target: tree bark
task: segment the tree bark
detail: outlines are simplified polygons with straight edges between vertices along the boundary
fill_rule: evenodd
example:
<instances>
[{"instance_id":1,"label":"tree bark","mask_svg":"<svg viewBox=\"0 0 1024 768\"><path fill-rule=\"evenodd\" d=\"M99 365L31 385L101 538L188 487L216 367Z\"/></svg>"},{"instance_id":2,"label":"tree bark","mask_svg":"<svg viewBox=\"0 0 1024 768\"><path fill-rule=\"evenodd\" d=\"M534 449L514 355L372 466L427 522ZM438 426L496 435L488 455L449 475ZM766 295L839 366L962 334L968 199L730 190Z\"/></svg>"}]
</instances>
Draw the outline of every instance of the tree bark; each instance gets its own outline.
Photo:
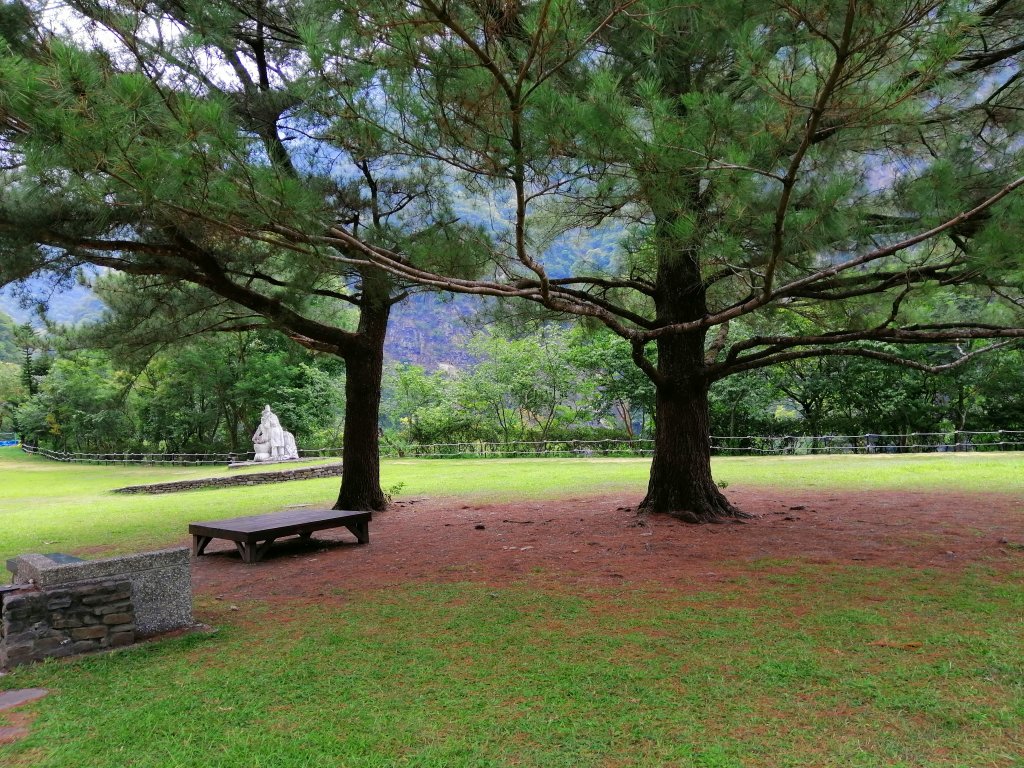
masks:
<instances>
[{"instance_id":1,"label":"tree bark","mask_svg":"<svg viewBox=\"0 0 1024 768\"><path fill-rule=\"evenodd\" d=\"M654 452L647 494L639 508L641 512L667 514L689 523L710 523L750 517L730 504L712 478L710 459L710 417L707 381L702 374L703 343L700 335L693 338L675 336L659 339L659 371L665 378L658 383L656 398L657 403Z\"/></svg>"},{"instance_id":2,"label":"tree bark","mask_svg":"<svg viewBox=\"0 0 1024 768\"><path fill-rule=\"evenodd\" d=\"M342 482L335 509L382 511L387 505L387 499L380 486L379 427L379 414L384 354L384 345L391 305L386 297L373 297L368 279L364 285L364 295L358 329L361 341L354 350L344 356L346 367L346 392Z\"/></svg>"},{"instance_id":3,"label":"tree bark","mask_svg":"<svg viewBox=\"0 0 1024 768\"><path fill-rule=\"evenodd\" d=\"M728 502L712 478L710 460L710 407L708 395L710 383L706 370L705 330L682 334L667 334L657 338L657 370L652 376L656 389L655 445L648 491L639 508L641 512L667 514L689 523L703 523L748 517ZM655 219L655 240L658 251L655 303L658 321L668 324L691 321L707 314L706 294L695 249L674 240L676 214L668 213Z\"/></svg>"}]
</instances>

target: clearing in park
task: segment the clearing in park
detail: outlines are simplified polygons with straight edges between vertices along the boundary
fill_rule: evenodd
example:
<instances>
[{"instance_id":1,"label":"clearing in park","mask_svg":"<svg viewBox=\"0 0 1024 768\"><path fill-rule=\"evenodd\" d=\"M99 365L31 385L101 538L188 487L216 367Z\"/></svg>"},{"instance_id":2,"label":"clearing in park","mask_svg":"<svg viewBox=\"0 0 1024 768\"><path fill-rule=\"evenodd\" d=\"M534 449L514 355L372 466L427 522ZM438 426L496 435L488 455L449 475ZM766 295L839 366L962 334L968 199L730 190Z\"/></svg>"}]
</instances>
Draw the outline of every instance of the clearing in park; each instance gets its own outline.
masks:
<instances>
[{"instance_id":1,"label":"clearing in park","mask_svg":"<svg viewBox=\"0 0 1024 768\"><path fill-rule=\"evenodd\" d=\"M745 523L690 527L663 517L636 517L649 463L641 460L385 461L384 486L404 484L389 509L374 516L371 544L358 547L345 530L278 542L261 563L243 565L230 542L215 540L192 566L196 617L218 631L165 638L105 655L20 668L0 680L0 692L41 687L50 695L0 713L0 733L18 733L0 751L3 766L758 766L1017 766L1024 746L1024 455L986 454L717 460L715 476L729 482L730 499L757 517ZM187 543L187 522L329 503L337 489L334 478L143 497L111 495L116 486L211 475L211 469L63 466L3 448L0 452L0 556L57 550L89 558Z\"/></svg>"}]
</instances>

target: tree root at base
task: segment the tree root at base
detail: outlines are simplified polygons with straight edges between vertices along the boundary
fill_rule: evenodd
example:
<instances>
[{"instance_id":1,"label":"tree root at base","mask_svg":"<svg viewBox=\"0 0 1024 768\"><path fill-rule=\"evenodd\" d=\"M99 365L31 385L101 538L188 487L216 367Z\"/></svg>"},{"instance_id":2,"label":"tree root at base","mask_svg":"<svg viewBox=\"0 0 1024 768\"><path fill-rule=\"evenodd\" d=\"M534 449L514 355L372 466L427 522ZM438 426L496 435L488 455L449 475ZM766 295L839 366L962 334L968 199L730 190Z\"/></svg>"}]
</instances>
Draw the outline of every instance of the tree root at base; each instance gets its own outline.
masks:
<instances>
[{"instance_id":1,"label":"tree root at base","mask_svg":"<svg viewBox=\"0 0 1024 768\"><path fill-rule=\"evenodd\" d=\"M720 502L697 505L672 505L678 508L665 508L646 497L636 510L639 515L664 514L688 524L716 524L733 523L755 518L755 515L744 512L725 501L724 496Z\"/></svg>"}]
</instances>

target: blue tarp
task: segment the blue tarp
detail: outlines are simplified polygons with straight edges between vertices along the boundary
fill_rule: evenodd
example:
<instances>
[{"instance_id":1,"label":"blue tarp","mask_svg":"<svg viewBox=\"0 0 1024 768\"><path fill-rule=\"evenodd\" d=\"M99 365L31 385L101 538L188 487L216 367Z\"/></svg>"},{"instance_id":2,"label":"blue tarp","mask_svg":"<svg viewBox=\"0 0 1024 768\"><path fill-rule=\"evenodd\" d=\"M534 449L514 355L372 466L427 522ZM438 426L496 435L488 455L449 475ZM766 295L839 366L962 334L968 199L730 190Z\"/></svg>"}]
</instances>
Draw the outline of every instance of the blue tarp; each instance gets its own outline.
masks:
<instances>
[{"instance_id":1,"label":"blue tarp","mask_svg":"<svg viewBox=\"0 0 1024 768\"><path fill-rule=\"evenodd\" d=\"M0 447L6 447L15 446L19 444L17 440L13 440L11 441L0 441Z\"/></svg>"}]
</instances>

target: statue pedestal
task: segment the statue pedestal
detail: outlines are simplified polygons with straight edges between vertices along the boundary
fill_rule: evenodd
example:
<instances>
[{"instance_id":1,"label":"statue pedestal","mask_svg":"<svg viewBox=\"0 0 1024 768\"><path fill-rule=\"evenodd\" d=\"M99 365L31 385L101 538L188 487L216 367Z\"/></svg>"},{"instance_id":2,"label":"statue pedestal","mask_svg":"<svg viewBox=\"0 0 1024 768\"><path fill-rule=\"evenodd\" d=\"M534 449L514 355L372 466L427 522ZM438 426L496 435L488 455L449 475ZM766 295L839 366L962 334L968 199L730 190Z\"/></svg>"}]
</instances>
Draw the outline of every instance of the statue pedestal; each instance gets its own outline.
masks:
<instances>
[{"instance_id":1,"label":"statue pedestal","mask_svg":"<svg viewBox=\"0 0 1024 768\"><path fill-rule=\"evenodd\" d=\"M302 461L302 458L285 458L283 459L253 460L229 463L227 468L234 468L260 466L267 466L286 463L292 463Z\"/></svg>"}]
</instances>

